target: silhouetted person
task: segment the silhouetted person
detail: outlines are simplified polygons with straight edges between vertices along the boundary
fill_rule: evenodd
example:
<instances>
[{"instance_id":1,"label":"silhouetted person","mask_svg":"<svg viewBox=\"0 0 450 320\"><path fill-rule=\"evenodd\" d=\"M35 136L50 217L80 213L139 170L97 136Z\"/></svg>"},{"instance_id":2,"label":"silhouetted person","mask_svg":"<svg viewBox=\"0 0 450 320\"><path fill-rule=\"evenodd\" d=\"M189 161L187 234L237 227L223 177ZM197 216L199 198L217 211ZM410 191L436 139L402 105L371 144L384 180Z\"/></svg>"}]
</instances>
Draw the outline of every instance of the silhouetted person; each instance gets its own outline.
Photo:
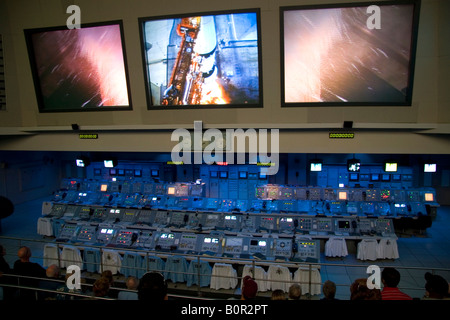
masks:
<instances>
[{"instance_id":1,"label":"silhouetted person","mask_svg":"<svg viewBox=\"0 0 450 320\"><path fill-rule=\"evenodd\" d=\"M366 278L362 278L360 279L356 279L352 284L350 288L351 295L350 300L381 300L381 290L377 289L369 289L367 286L367 280Z\"/></svg>"},{"instance_id":2,"label":"silhouetted person","mask_svg":"<svg viewBox=\"0 0 450 320\"><path fill-rule=\"evenodd\" d=\"M0 287L2 284L9 285L14 284L13 280L15 280L12 278L5 275L7 274L11 274L12 270L7 262L4 257L6 255L6 251L4 247L0 244ZM3 287L3 300L8 300L12 299L14 291L14 288L8 287Z\"/></svg>"},{"instance_id":3,"label":"silhouetted person","mask_svg":"<svg viewBox=\"0 0 450 320\"><path fill-rule=\"evenodd\" d=\"M50 290L52 291L56 291L61 288L65 284L57 280L62 280L60 277L60 270L58 266L52 263L46 270L46 280L41 280L39 286L42 289ZM41 291L39 294L39 300L56 300L57 294L56 292Z\"/></svg>"},{"instance_id":4,"label":"silhouetted person","mask_svg":"<svg viewBox=\"0 0 450 320\"><path fill-rule=\"evenodd\" d=\"M118 295L118 299L121 300L138 300L138 297L137 292L125 291L120 291ZM128 290L137 290L138 284L139 282L137 278L133 276L129 276L126 281L126 286Z\"/></svg>"},{"instance_id":5,"label":"silhouetted person","mask_svg":"<svg viewBox=\"0 0 450 320\"><path fill-rule=\"evenodd\" d=\"M336 290L336 284L333 282L329 280L327 280L323 285L322 292L323 290L324 297L320 300L338 300L335 298Z\"/></svg>"},{"instance_id":6,"label":"silhouetted person","mask_svg":"<svg viewBox=\"0 0 450 320\"><path fill-rule=\"evenodd\" d=\"M251 300L255 299L258 289L257 283L254 280L254 279L249 276L245 276L243 279L243 283L242 290L241 300Z\"/></svg>"},{"instance_id":7,"label":"silhouetted person","mask_svg":"<svg viewBox=\"0 0 450 320\"><path fill-rule=\"evenodd\" d=\"M434 300L449 299L449 285L447 281L443 277L438 275L434 275L428 272L425 275L426 284L425 285L426 293L423 299L428 300Z\"/></svg>"},{"instance_id":8,"label":"silhouetted person","mask_svg":"<svg viewBox=\"0 0 450 320\"><path fill-rule=\"evenodd\" d=\"M140 279L138 287L138 300L154 301L163 300L168 300L167 291L167 284L165 280L163 275L157 272L148 272Z\"/></svg>"},{"instance_id":9,"label":"silhouetted person","mask_svg":"<svg viewBox=\"0 0 450 320\"><path fill-rule=\"evenodd\" d=\"M397 287L400 281L400 273L395 269L391 267L387 267L382 270L381 276L381 280L384 286L381 292L382 296L382 300L412 300L412 297L400 291Z\"/></svg>"},{"instance_id":10,"label":"silhouetted person","mask_svg":"<svg viewBox=\"0 0 450 320\"><path fill-rule=\"evenodd\" d=\"M18 255L19 259L14 264L14 269L13 267L14 274L21 276L39 278L46 278L46 270L41 266L38 263L30 262L31 252L30 248L26 247L21 247L18 251ZM36 298L35 290L23 289L19 289L19 295L20 299L31 300L35 300ZM18 283L20 286L35 287L35 288L39 286L39 279L18 278Z\"/></svg>"}]
</instances>

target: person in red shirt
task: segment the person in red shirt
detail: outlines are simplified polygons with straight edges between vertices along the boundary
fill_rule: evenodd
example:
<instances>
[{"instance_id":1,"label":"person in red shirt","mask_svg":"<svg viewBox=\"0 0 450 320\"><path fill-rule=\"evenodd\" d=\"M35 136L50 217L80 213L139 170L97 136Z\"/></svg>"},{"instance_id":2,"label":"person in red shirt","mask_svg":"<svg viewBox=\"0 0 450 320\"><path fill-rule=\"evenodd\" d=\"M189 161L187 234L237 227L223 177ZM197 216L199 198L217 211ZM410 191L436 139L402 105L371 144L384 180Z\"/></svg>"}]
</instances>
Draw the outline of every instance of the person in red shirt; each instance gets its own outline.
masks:
<instances>
[{"instance_id":1,"label":"person in red shirt","mask_svg":"<svg viewBox=\"0 0 450 320\"><path fill-rule=\"evenodd\" d=\"M412 297L399 290L397 286L400 281L400 274L395 268L387 267L382 270L381 276L381 280L384 286L381 292L382 300L412 300Z\"/></svg>"}]
</instances>

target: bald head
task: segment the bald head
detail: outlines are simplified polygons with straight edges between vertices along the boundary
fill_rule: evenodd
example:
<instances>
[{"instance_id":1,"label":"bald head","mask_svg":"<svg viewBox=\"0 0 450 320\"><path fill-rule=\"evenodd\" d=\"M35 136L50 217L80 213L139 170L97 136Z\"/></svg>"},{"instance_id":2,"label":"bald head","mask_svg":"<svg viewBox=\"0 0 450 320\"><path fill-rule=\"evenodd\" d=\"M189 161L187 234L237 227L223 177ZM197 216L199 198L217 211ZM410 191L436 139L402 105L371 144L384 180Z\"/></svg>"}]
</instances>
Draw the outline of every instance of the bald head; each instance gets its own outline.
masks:
<instances>
[{"instance_id":1,"label":"bald head","mask_svg":"<svg viewBox=\"0 0 450 320\"><path fill-rule=\"evenodd\" d=\"M50 265L46 270L46 276L49 278L58 278L60 273L59 267L57 265L53 264L54 265Z\"/></svg>"},{"instance_id":2,"label":"bald head","mask_svg":"<svg viewBox=\"0 0 450 320\"><path fill-rule=\"evenodd\" d=\"M136 290L138 286L138 280L137 278L133 276L129 276L126 281L126 285L129 290Z\"/></svg>"},{"instance_id":3,"label":"bald head","mask_svg":"<svg viewBox=\"0 0 450 320\"><path fill-rule=\"evenodd\" d=\"M24 246L19 249L18 254L19 259L23 262L29 262L29 260L31 256L31 252L30 248Z\"/></svg>"}]
</instances>

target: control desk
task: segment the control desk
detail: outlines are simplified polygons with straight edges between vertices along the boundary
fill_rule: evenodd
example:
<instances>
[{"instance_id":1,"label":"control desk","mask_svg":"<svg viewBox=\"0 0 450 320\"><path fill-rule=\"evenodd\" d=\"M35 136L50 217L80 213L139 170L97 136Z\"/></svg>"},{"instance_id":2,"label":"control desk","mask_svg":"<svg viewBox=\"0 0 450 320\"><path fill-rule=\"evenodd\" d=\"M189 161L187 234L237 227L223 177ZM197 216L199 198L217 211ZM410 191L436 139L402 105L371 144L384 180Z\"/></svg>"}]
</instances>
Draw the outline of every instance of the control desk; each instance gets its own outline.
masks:
<instances>
[{"instance_id":1,"label":"control desk","mask_svg":"<svg viewBox=\"0 0 450 320\"><path fill-rule=\"evenodd\" d=\"M202 184L180 183L110 182L83 181L79 180L62 183L65 189L56 192L52 201L45 204L45 216L52 219L57 241L102 245L116 247L204 254L237 258L319 260L320 241L335 235L357 240L369 236L381 238L395 236L394 219L427 214L428 206L437 206L434 190L430 189L340 188L294 187L274 185L255 186L257 199L222 199L205 197Z\"/></svg>"}]
</instances>

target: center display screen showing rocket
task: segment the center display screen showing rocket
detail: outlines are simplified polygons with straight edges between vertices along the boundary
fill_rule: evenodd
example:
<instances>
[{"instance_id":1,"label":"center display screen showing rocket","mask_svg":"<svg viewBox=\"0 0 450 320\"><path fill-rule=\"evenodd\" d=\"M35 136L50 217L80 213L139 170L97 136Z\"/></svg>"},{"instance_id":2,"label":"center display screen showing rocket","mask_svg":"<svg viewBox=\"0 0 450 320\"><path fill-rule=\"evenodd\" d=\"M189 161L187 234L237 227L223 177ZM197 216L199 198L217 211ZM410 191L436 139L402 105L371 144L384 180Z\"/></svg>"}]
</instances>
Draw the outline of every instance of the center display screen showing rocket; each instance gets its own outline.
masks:
<instances>
[{"instance_id":1,"label":"center display screen showing rocket","mask_svg":"<svg viewBox=\"0 0 450 320\"><path fill-rule=\"evenodd\" d=\"M261 107L261 66L259 27L259 9L221 13L182 15L167 17L141 18L140 21L148 103L149 109L154 108L160 109L175 108L234 107Z\"/></svg>"}]
</instances>

